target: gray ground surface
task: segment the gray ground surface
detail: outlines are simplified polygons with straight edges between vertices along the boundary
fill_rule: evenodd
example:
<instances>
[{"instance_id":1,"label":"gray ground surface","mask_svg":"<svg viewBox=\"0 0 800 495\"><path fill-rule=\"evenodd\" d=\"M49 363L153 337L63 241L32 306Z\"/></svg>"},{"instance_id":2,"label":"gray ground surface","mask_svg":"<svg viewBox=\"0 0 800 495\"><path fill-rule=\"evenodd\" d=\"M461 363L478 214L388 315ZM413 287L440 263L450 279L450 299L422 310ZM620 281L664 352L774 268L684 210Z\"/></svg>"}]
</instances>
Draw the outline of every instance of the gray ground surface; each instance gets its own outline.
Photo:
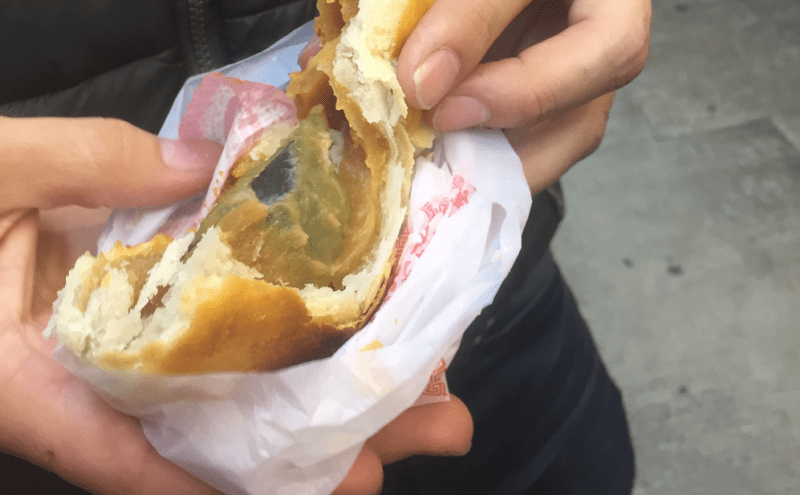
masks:
<instances>
[{"instance_id":1,"label":"gray ground surface","mask_svg":"<svg viewBox=\"0 0 800 495\"><path fill-rule=\"evenodd\" d=\"M637 495L698 494L800 494L800 2L795 0L655 0L651 56L642 75L618 93L605 142L596 153L569 172L564 179L568 214L552 248L595 334L608 367L624 394L638 457Z\"/></svg>"}]
</instances>

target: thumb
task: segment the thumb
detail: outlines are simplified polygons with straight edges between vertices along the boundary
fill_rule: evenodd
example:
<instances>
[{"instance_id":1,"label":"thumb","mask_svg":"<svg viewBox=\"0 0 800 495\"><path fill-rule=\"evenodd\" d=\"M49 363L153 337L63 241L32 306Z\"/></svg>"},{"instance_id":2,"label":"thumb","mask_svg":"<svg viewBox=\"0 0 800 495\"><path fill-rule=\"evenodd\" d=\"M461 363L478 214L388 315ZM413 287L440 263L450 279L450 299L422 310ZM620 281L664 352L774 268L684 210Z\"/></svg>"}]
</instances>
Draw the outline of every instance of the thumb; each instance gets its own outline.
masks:
<instances>
[{"instance_id":1,"label":"thumb","mask_svg":"<svg viewBox=\"0 0 800 495\"><path fill-rule=\"evenodd\" d=\"M414 29L400 52L397 65L398 79L409 103L416 108L431 109L477 66L491 45L511 21L531 0L505 0L501 2L490 0L436 0Z\"/></svg>"},{"instance_id":2,"label":"thumb","mask_svg":"<svg viewBox=\"0 0 800 495\"><path fill-rule=\"evenodd\" d=\"M4 156L0 169L0 211L31 207L45 209L73 204L87 207L146 206L169 203L197 194L207 187L221 152L220 145L207 141L178 141L162 139L120 120L99 118L0 118L0 148Z\"/></svg>"}]
</instances>

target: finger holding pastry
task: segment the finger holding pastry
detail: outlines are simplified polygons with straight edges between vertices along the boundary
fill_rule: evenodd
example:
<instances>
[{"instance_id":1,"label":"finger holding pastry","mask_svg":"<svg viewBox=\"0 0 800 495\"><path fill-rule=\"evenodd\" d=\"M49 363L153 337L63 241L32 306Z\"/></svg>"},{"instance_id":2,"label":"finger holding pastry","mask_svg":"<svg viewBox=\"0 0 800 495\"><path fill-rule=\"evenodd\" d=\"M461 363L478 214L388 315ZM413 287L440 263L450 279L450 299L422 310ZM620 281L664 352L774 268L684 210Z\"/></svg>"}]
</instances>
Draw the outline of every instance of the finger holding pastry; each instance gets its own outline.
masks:
<instances>
[{"instance_id":1,"label":"finger holding pastry","mask_svg":"<svg viewBox=\"0 0 800 495\"><path fill-rule=\"evenodd\" d=\"M578 106L627 84L642 70L647 56L651 10L648 0L616 0L605 2L585 0L547 2L520 0L499 3L488 0L437 0L412 32L398 59L398 77L412 106L433 110L432 122L436 129L445 130L476 126L511 128L526 126ZM461 15L450 15L457 10Z\"/></svg>"},{"instance_id":2,"label":"finger holding pastry","mask_svg":"<svg viewBox=\"0 0 800 495\"><path fill-rule=\"evenodd\" d=\"M79 205L89 207L111 207L161 205L194 195L204 190L210 181L214 166L222 150L220 146L208 141L187 142L159 138L120 120L96 118L13 118L0 116L0 128L4 141L4 160L3 179L0 183L0 211L28 208L46 209L68 205ZM158 180L164 187L153 188L153 180Z\"/></svg>"},{"instance_id":3,"label":"finger holding pastry","mask_svg":"<svg viewBox=\"0 0 800 495\"><path fill-rule=\"evenodd\" d=\"M560 177L570 166L594 151L602 138L614 91L632 80L643 68L648 53L651 7L650 0L619 0L596 2L582 0L549 2L522 0L499 4L488 0L459 1L455 0L438 0L422 19L404 47L398 62L398 76L411 106L430 109L432 126L440 131L478 126L503 128L522 160L531 192L540 191ZM455 7L462 13L458 16L449 15Z\"/></svg>"}]
</instances>

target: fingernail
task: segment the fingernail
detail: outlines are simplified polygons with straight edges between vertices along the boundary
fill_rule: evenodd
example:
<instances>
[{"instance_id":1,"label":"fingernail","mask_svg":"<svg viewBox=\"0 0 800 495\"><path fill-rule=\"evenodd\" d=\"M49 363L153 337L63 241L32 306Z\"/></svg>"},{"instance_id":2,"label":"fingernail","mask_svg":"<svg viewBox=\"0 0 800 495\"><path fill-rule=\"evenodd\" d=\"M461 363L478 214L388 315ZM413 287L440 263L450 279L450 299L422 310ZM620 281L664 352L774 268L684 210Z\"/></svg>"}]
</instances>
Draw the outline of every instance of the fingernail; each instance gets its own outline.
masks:
<instances>
[{"instance_id":1,"label":"fingernail","mask_svg":"<svg viewBox=\"0 0 800 495\"><path fill-rule=\"evenodd\" d=\"M460 59L454 51L443 47L429 55L426 60L419 65L413 74L417 100L424 109L431 109L449 91L456 80L461 69Z\"/></svg>"},{"instance_id":2,"label":"fingernail","mask_svg":"<svg viewBox=\"0 0 800 495\"><path fill-rule=\"evenodd\" d=\"M160 144L161 152L164 162L171 168L182 171L206 171L213 170L216 166L222 151L222 146L216 143L205 140L176 140L160 138Z\"/></svg>"},{"instance_id":3,"label":"fingernail","mask_svg":"<svg viewBox=\"0 0 800 495\"><path fill-rule=\"evenodd\" d=\"M453 96L445 99L435 113L432 119L432 122L435 129L442 131L473 127L481 125L487 122L491 116L489 109L481 102L475 98L467 96Z\"/></svg>"},{"instance_id":4,"label":"fingernail","mask_svg":"<svg viewBox=\"0 0 800 495\"><path fill-rule=\"evenodd\" d=\"M466 450L461 451L457 451L453 450L449 452L445 452L441 454L436 454L439 455L454 457L463 457L467 455L468 455L471 450L472 447L471 442L470 444L466 449Z\"/></svg>"}]
</instances>

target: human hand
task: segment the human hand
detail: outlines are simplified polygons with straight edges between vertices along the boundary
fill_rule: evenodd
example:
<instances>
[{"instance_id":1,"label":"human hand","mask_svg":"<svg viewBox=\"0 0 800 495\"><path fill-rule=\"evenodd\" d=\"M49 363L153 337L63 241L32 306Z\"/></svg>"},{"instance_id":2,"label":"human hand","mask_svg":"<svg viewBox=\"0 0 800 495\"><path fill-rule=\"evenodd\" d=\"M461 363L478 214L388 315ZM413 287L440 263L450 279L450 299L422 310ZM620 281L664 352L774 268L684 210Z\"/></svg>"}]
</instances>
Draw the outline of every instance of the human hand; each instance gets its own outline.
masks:
<instances>
[{"instance_id":1,"label":"human hand","mask_svg":"<svg viewBox=\"0 0 800 495\"><path fill-rule=\"evenodd\" d=\"M346 478L335 491L333 495L368 495L380 492L383 480L383 466L416 455L457 456L466 454L471 445L473 426L471 415L464 404L456 396L451 396L451 401L435 403L412 407L404 412L367 441Z\"/></svg>"},{"instance_id":2,"label":"human hand","mask_svg":"<svg viewBox=\"0 0 800 495\"><path fill-rule=\"evenodd\" d=\"M137 420L112 409L50 356L55 342L44 340L41 334L51 314L52 303L78 253L93 244L108 212L101 207L156 205L200 193L209 183L220 148L208 142L189 147L157 138L120 121L100 119L20 119L0 118L0 148L4 152L0 169L0 449L26 459L91 492L167 494L216 493L210 487L159 455L147 441Z\"/></svg>"},{"instance_id":3,"label":"human hand","mask_svg":"<svg viewBox=\"0 0 800 495\"><path fill-rule=\"evenodd\" d=\"M41 334L52 312L52 303L76 257L85 249L92 249L111 207L158 205L196 194L206 188L221 149L212 143L198 142L188 145L158 138L120 121L101 119L0 119L0 148L5 156L0 169L0 394L0 449L31 461L94 493L218 493L157 453L144 436L138 420L112 409L50 356L55 343L44 339ZM381 489L382 465L414 454L453 455L465 452L471 442L472 422L466 407L454 397L453 401L410 408L368 441L337 494L373 493Z\"/></svg>"},{"instance_id":4,"label":"human hand","mask_svg":"<svg viewBox=\"0 0 800 495\"><path fill-rule=\"evenodd\" d=\"M411 106L431 110L431 122L439 131L478 126L503 128L522 161L531 190L538 191L555 180L577 161L593 151L602 138L613 91L628 83L643 69L648 53L651 6L650 0L513 0L498 2L491 0L437 0L423 17L402 49L398 62L398 77Z\"/></svg>"}]
</instances>

